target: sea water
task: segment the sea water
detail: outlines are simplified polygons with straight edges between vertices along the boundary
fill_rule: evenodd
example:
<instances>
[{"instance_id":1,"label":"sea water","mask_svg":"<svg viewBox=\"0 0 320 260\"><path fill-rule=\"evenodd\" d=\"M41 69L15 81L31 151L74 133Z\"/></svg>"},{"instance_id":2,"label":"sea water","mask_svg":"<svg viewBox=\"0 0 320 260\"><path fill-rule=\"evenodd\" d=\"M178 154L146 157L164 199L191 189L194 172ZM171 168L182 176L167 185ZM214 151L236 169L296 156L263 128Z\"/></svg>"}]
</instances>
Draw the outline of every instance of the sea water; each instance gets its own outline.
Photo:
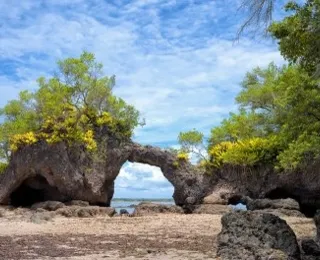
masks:
<instances>
[{"instance_id":1,"label":"sea water","mask_svg":"<svg viewBox=\"0 0 320 260\"><path fill-rule=\"evenodd\" d=\"M135 206L142 202L149 202L158 204L171 205L175 205L174 200L172 199L151 199L143 198L145 199L137 198L113 198L111 202L111 207L115 208L118 214L119 213L121 209L126 209L129 213L133 213L134 209L134 205Z\"/></svg>"},{"instance_id":2,"label":"sea water","mask_svg":"<svg viewBox=\"0 0 320 260\"><path fill-rule=\"evenodd\" d=\"M111 202L111 207L115 208L116 212L119 213L121 209L126 209L129 213L133 213L134 209L135 206L142 202L149 202L158 204L171 205L175 205L174 200L172 199L150 199L132 198L113 198ZM230 205L233 209L238 210L246 210L246 206L240 203L236 205Z\"/></svg>"}]
</instances>

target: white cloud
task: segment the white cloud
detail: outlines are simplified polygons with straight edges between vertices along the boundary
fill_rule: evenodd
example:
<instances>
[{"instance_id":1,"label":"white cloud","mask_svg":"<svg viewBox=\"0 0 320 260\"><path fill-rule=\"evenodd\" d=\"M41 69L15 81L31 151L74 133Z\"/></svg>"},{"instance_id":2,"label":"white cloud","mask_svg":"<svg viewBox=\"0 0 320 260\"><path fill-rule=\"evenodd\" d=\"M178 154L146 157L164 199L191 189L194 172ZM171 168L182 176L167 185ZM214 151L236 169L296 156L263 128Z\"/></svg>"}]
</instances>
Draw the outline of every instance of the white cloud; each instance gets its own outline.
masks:
<instances>
[{"instance_id":1,"label":"white cloud","mask_svg":"<svg viewBox=\"0 0 320 260\"><path fill-rule=\"evenodd\" d=\"M173 193L173 186L169 182L163 175L162 171L159 167L151 166L146 164L134 163L127 162L121 169L119 174L115 182L115 197L122 197L130 191L141 192L148 198L156 197L160 197L164 198L167 197L171 197Z\"/></svg>"}]
</instances>

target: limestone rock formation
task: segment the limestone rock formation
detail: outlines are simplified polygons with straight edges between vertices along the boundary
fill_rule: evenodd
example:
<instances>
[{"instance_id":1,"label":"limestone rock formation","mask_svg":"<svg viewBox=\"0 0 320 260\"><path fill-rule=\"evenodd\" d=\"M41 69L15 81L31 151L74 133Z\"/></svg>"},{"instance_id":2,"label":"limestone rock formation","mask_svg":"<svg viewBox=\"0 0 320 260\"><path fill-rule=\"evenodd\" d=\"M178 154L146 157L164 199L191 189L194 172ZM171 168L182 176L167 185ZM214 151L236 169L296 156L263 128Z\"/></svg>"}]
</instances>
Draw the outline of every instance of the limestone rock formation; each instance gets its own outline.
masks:
<instances>
[{"instance_id":1,"label":"limestone rock formation","mask_svg":"<svg viewBox=\"0 0 320 260\"><path fill-rule=\"evenodd\" d=\"M157 214L164 213L171 213L180 214L184 213L183 209L181 207L173 205L169 205L159 204L147 202L142 202L136 206L134 211L133 214L135 216L155 215Z\"/></svg>"},{"instance_id":2,"label":"limestone rock formation","mask_svg":"<svg viewBox=\"0 0 320 260\"><path fill-rule=\"evenodd\" d=\"M317 209L320 208L320 160L312 162L306 168L293 171L282 172L278 172L271 166L265 165L253 167L255 168L226 165L220 169L212 170L210 181L211 185L209 189L205 191L206 195L215 195L226 200L228 204L236 204L242 201L243 196L248 196L253 199L285 199L290 198L296 200L300 207L300 211L309 217L313 217Z\"/></svg>"},{"instance_id":3,"label":"limestone rock formation","mask_svg":"<svg viewBox=\"0 0 320 260\"><path fill-rule=\"evenodd\" d=\"M82 207L80 206L68 206L56 210L55 213L62 216L67 217L77 217L84 218L97 216L99 215L113 217L116 213L115 209L110 207L89 206Z\"/></svg>"},{"instance_id":4,"label":"limestone rock formation","mask_svg":"<svg viewBox=\"0 0 320 260\"><path fill-rule=\"evenodd\" d=\"M286 216L301 217L305 217L305 215L300 212L300 207L298 202L294 200L289 198L285 199L277 199L273 200L269 199L255 199L255 200L248 197L243 197L242 200L246 205L248 210L254 211L262 213L270 213L276 215L280 217Z\"/></svg>"},{"instance_id":5,"label":"limestone rock formation","mask_svg":"<svg viewBox=\"0 0 320 260\"><path fill-rule=\"evenodd\" d=\"M258 199L254 200L247 197L246 197L242 200L244 200L248 210L254 210L273 209L279 209L296 210L300 211L300 207L298 202L294 200L289 198L285 199L277 199L273 200L267 199Z\"/></svg>"},{"instance_id":6,"label":"limestone rock formation","mask_svg":"<svg viewBox=\"0 0 320 260\"><path fill-rule=\"evenodd\" d=\"M97 134L98 151L93 153L87 152L83 146L79 145L71 146L63 142L50 145L44 142L39 142L33 145L23 147L13 154L8 168L0 177L0 204L10 204L16 206L30 206L36 202L51 201L67 202L73 200L87 201L92 205L109 206L114 192L114 182L119 173L122 166L126 161L143 163L160 167L164 175L174 187L173 197L177 205L188 207L188 204L200 203L209 184L204 175L198 173L194 166L185 161L180 161L178 168L175 163L177 159L175 154L156 147L139 145L130 141L124 141L104 133Z\"/></svg>"},{"instance_id":7,"label":"limestone rock formation","mask_svg":"<svg viewBox=\"0 0 320 260\"><path fill-rule=\"evenodd\" d=\"M309 165L304 171L279 173L267 166L262 166L254 168L244 168L226 165L221 169L213 169L204 174L204 170L196 167L186 161L178 160L174 153L152 146L143 146L128 140L122 140L110 134L107 130L101 129L97 134L98 152L87 152L83 145L72 145L62 142L50 145L44 142L39 142L30 146L23 147L13 154L7 169L0 177L0 204L10 204L16 206L30 206L36 202L51 201L67 202L74 200L86 201L92 205L109 206L114 192L114 182L119 173L122 166L126 161L144 163L155 166L160 167L163 174L174 187L174 198L176 205L183 207L185 212L202 211L205 207L199 208L199 204L220 205L236 204L243 201L244 196L248 196L254 199L281 199L292 198L298 202L300 211L310 217L314 215L317 208L320 208L320 180L319 176L320 160ZM280 202L256 201L247 206L256 208L270 206L276 214L299 216L298 207L296 203L284 206Z\"/></svg>"},{"instance_id":8,"label":"limestone rock formation","mask_svg":"<svg viewBox=\"0 0 320 260\"><path fill-rule=\"evenodd\" d=\"M305 218L306 216L301 212L297 210L293 210L283 209L279 208L281 209L270 209L256 210L253 212L260 213L269 213L277 216L281 218L286 217L292 217Z\"/></svg>"},{"instance_id":9,"label":"limestone rock formation","mask_svg":"<svg viewBox=\"0 0 320 260\"><path fill-rule=\"evenodd\" d=\"M220 259L248 260L263 259L300 259L300 250L294 233L284 220L271 214L263 214L252 212L232 212L224 215L221 221L222 225L222 229L218 236L218 249L217 254Z\"/></svg>"}]
</instances>

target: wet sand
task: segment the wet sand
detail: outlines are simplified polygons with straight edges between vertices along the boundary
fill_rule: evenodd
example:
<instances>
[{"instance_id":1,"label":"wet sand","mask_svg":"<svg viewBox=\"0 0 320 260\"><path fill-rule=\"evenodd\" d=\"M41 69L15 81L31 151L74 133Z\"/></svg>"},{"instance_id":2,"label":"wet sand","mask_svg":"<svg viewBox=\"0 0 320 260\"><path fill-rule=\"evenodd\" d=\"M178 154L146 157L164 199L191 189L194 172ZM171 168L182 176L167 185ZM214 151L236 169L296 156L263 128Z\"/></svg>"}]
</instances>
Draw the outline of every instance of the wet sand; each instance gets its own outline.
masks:
<instances>
[{"instance_id":1,"label":"wet sand","mask_svg":"<svg viewBox=\"0 0 320 260\"><path fill-rule=\"evenodd\" d=\"M216 239L221 227L220 220L222 215L188 215L163 214L155 216L135 217L118 217L72 218L56 217L51 220L41 223L33 223L30 219L0 218L0 259L10 260L25 259L43 260L50 259L90 260L121 259L157 259L161 260L172 259L180 260L185 259L216 259ZM295 232L298 238L315 236L315 228L312 219L289 217L285 219Z\"/></svg>"}]
</instances>

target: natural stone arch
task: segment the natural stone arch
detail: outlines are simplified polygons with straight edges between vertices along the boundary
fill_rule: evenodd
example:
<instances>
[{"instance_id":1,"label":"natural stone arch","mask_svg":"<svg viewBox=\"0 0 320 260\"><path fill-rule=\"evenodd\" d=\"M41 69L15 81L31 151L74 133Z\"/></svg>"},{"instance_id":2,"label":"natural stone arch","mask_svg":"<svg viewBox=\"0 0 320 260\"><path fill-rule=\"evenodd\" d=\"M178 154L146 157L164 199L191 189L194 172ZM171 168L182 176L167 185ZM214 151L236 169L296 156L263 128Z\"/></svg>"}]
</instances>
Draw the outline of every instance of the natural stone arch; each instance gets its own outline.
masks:
<instances>
[{"instance_id":1,"label":"natural stone arch","mask_svg":"<svg viewBox=\"0 0 320 260\"><path fill-rule=\"evenodd\" d=\"M32 188L36 179L41 178L48 184L47 187L55 191L50 193L47 197L53 200L65 201L72 200L83 200L95 205L102 205L109 206L114 192L114 182L119 173L122 166L126 161L144 163L151 165L160 167L164 175L174 187L174 193L173 197L176 204L181 206L199 203L204 195L203 187L203 175L197 173L196 168L186 161L180 161L178 168L174 163L177 159L175 155L168 151L165 151L159 148L150 146L144 146L130 142L121 142L115 138L111 137L106 139L106 142L99 143L99 151L103 156L100 158L93 158L92 154L86 152L84 146L78 145L70 147L63 142L52 145L42 142L29 146L23 147L13 155L8 168L0 178L0 204L9 204L13 194L23 186L25 188Z\"/></svg>"}]
</instances>

